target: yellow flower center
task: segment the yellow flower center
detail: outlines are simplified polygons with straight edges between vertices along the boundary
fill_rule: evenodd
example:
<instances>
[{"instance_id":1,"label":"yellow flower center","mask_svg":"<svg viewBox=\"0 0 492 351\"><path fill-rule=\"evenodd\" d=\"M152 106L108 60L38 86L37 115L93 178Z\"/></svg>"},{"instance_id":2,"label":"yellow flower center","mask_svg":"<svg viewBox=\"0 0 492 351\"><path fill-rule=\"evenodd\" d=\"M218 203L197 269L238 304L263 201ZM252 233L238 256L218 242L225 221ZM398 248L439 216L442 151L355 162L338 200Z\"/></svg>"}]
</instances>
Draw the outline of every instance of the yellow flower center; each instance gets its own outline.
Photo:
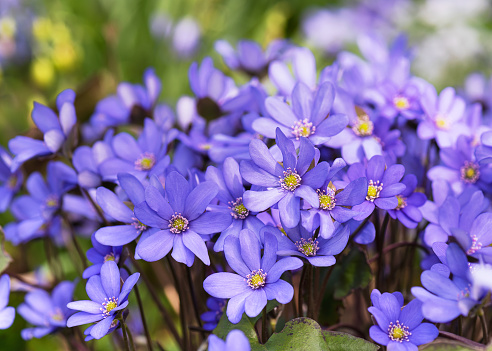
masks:
<instances>
[{"instance_id":1,"label":"yellow flower center","mask_svg":"<svg viewBox=\"0 0 492 351\"><path fill-rule=\"evenodd\" d=\"M450 128L450 124L446 117L442 115L438 115L435 120L435 122L436 126L440 129L446 130Z\"/></svg>"},{"instance_id":2,"label":"yellow flower center","mask_svg":"<svg viewBox=\"0 0 492 351\"><path fill-rule=\"evenodd\" d=\"M367 196L371 197L375 197L377 194L377 187L375 186L369 185L371 186L368 186Z\"/></svg>"},{"instance_id":3,"label":"yellow flower center","mask_svg":"<svg viewBox=\"0 0 492 351\"><path fill-rule=\"evenodd\" d=\"M106 307L106 312L110 312L112 310L117 307L117 303L113 301L109 302L105 307Z\"/></svg>"},{"instance_id":4,"label":"yellow flower center","mask_svg":"<svg viewBox=\"0 0 492 351\"><path fill-rule=\"evenodd\" d=\"M145 152L147 153L142 154L140 158L136 160L134 165L136 170L143 171L147 171L152 169L156 162L156 160L155 156L151 153Z\"/></svg>"},{"instance_id":5,"label":"yellow flower center","mask_svg":"<svg viewBox=\"0 0 492 351\"><path fill-rule=\"evenodd\" d=\"M292 171L289 167L287 170L283 172L284 178L280 177L280 184L281 188L286 190L293 191L299 186L301 182L301 178L297 173L295 169Z\"/></svg>"},{"instance_id":6,"label":"yellow flower center","mask_svg":"<svg viewBox=\"0 0 492 351\"><path fill-rule=\"evenodd\" d=\"M393 101L394 104L397 109L401 110L405 110L409 108L410 106L408 99L404 97L395 97Z\"/></svg>"},{"instance_id":7,"label":"yellow flower center","mask_svg":"<svg viewBox=\"0 0 492 351\"><path fill-rule=\"evenodd\" d=\"M265 282L267 274L261 269L257 270L255 270L246 276L246 278L248 286L255 290L264 286L266 282Z\"/></svg>"},{"instance_id":8,"label":"yellow flower center","mask_svg":"<svg viewBox=\"0 0 492 351\"><path fill-rule=\"evenodd\" d=\"M371 136L374 128L374 125L372 121L370 121L369 117L366 113L362 115L358 116L357 120L353 126L352 129L356 135L361 136Z\"/></svg>"},{"instance_id":9,"label":"yellow flower center","mask_svg":"<svg viewBox=\"0 0 492 351\"><path fill-rule=\"evenodd\" d=\"M170 228L171 233L175 234L179 234L180 233L187 230L188 228L189 221L184 217L180 214L176 213L171 217L168 227Z\"/></svg>"},{"instance_id":10,"label":"yellow flower center","mask_svg":"<svg viewBox=\"0 0 492 351\"><path fill-rule=\"evenodd\" d=\"M392 331L392 335L394 339L401 339L403 338L405 334L402 328L397 328L399 327L393 329L395 330Z\"/></svg>"}]
</instances>

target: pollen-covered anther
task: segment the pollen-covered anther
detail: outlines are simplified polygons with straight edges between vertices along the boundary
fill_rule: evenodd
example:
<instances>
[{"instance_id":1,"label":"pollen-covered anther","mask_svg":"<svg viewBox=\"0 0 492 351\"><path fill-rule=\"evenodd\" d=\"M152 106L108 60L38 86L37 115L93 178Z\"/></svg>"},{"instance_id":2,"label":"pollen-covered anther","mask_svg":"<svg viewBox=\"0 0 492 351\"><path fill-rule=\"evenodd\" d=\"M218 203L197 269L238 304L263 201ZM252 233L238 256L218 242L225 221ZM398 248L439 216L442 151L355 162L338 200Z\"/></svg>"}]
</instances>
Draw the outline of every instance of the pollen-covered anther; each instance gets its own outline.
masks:
<instances>
[{"instance_id":1,"label":"pollen-covered anther","mask_svg":"<svg viewBox=\"0 0 492 351\"><path fill-rule=\"evenodd\" d=\"M390 324L388 328L388 335L390 339L390 340L402 343L404 341L409 341L409 336L413 334L412 333L408 331L408 327L402 324L397 320L395 325L392 321Z\"/></svg>"},{"instance_id":2,"label":"pollen-covered anther","mask_svg":"<svg viewBox=\"0 0 492 351\"><path fill-rule=\"evenodd\" d=\"M118 306L118 298L113 296L114 297L109 298L105 298L105 301L101 303L103 307L100 308L104 318L105 318L110 315L110 312Z\"/></svg>"},{"instance_id":3,"label":"pollen-covered anther","mask_svg":"<svg viewBox=\"0 0 492 351\"><path fill-rule=\"evenodd\" d=\"M252 288L254 290L258 289L262 287L266 284L266 279L267 273L266 273L261 269L257 269L259 270L254 270L249 274L247 275L245 280L247 281L248 286Z\"/></svg>"},{"instance_id":4,"label":"pollen-covered anther","mask_svg":"<svg viewBox=\"0 0 492 351\"><path fill-rule=\"evenodd\" d=\"M298 174L294 168L293 172L289 167L287 170L283 172L283 177L279 177L280 185L282 189L286 190L293 191L299 186L301 182L301 178Z\"/></svg>"},{"instance_id":5,"label":"pollen-covered anther","mask_svg":"<svg viewBox=\"0 0 492 351\"><path fill-rule=\"evenodd\" d=\"M139 221L136 217L132 217L133 222L130 224L140 233L147 229L147 226Z\"/></svg>"},{"instance_id":6,"label":"pollen-covered anther","mask_svg":"<svg viewBox=\"0 0 492 351\"><path fill-rule=\"evenodd\" d=\"M299 140L300 137L308 137L313 134L315 133L316 128L308 119L305 119L301 120L297 120L293 126L291 126L292 130L292 134L296 137L296 140Z\"/></svg>"},{"instance_id":7,"label":"pollen-covered anther","mask_svg":"<svg viewBox=\"0 0 492 351\"><path fill-rule=\"evenodd\" d=\"M470 248L468 249L467 254L467 255L471 255L475 253L477 251L481 249L482 249L482 243L478 242L478 239L476 235L472 235L471 237L472 241L472 244Z\"/></svg>"},{"instance_id":8,"label":"pollen-covered anther","mask_svg":"<svg viewBox=\"0 0 492 351\"><path fill-rule=\"evenodd\" d=\"M229 207L227 208L231 209L231 216L235 219L245 219L249 214L249 210L244 206L243 201L241 196L234 201L229 202Z\"/></svg>"},{"instance_id":9,"label":"pollen-covered anther","mask_svg":"<svg viewBox=\"0 0 492 351\"><path fill-rule=\"evenodd\" d=\"M295 244L299 251L300 252L307 256L315 256L317 251L319 250L318 241L315 239L310 238L307 240L303 238L301 240L296 242Z\"/></svg>"},{"instance_id":10,"label":"pollen-covered anther","mask_svg":"<svg viewBox=\"0 0 492 351\"><path fill-rule=\"evenodd\" d=\"M110 261L114 261L114 262L118 263L119 257L120 256L115 256L114 252L112 252L104 256L104 262Z\"/></svg>"},{"instance_id":11,"label":"pollen-covered anther","mask_svg":"<svg viewBox=\"0 0 492 351\"><path fill-rule=\"evenodd\" d=\"M332 210L335 206L336 202L335 195L336 189L330 188L332 187L327 187L326 193L324 190L317 189L319 190L317 190L319 201L319 207L324 210Z\"/></svg>"},{"instance_id":12,"label":"pollen-covered anther","mask_svg":"<svg viewBox=\"0 0 492 351\"><path fill-rule=\"evenodd\" d=\"M137 159L134 164L136 170L143 171L147 171L152 169L156 162L156 159L154 154L152 153L146 152L140 156L141 157Z\"/></svg>"},{"instance_id":13,"label":"pollen-covered anther","mask_svg":"<svg viewBox=\"0 0 492 351\"><path fill-rule=\"evenodd\" d=\"M400 210L406 207L407 205L406 198L400 195L397 195L398 204L395 210Z\"/></svg>"},{"instance_id":14,"label":"pollen-covered anther","mask_svg":"<svg viewBox=\"0 0 492 351\"><path fill-rule=\"evenodd\" d=\"M472 184L476 183L480 176L479 166L476 163L468 161L465 161L465 165L460 169L461 176L461 180L465 182L466 183Z\"/></svg>"},{"instance_id":15,"label":"pollen-covered anther","mask_svg":"<svg viewBox=\"0 0 492 351\"><path fill-rule=\"evenodd\" d=\"M375 183L372 179L371 181L370 179L367 192L366 200L373 202L375 199L379 198L380 193L383 188L383 183L381 183L378 179Z\"/></svg>"},{"instance_id":16,"label":"pollen-covered anther","mask_svg":"<svg viewBox=\"0 0 492 351\"><path fill-rule=\"evenodd\" d=\"M189 221L179 213L175 212L175 213L171 218L168 226L170 229L171 233L176 234L182 233L182 232L186 231L189 227L188 228Z\"/></svg>"},{"instance_id":17,"label":"pollen-covered anther","mask_svg":"<svg viewBox=\"0 0 492 351\"><path fill-rule=\"evenodd\" d=\"M393 99L393 103L395 107L399 110L405 110L409 108L410 106L410 104L407 98L402 96L398 96Z\"/></svg>"},{"instance_id":18,"label":"pollen-covered anther","mask_svg":"<svg viewBox=\"0 0 492 351\"><path fill-rule=\"evenodd\" d=\"M372 121L370 121L369 117L367 114L363 114L365 115L358 116L357 120L353 126L352 129L356 135L361 136L368 136L372 135L374 129L374 125Z\"/></svg>"}]
</instances>

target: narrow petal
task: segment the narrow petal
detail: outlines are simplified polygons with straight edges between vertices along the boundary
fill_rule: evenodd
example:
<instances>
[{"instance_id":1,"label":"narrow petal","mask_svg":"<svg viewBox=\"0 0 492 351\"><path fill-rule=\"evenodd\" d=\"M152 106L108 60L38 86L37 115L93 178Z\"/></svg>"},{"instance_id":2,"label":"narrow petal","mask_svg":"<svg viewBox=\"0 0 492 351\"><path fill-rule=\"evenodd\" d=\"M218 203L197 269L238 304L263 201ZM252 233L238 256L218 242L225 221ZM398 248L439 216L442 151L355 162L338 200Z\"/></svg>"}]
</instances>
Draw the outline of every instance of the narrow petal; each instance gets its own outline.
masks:
<instances>
[{"instance_id":1,"label":"narrow petal","mask_svg":"<svg viewBox=\"0 0 492 351\"><path fill-rule=\"evenodd\" d=\"M96 200L97 202L104 212L118 221L125 223L130 223L132 220L133 213L118 197L116 194L104 187L98 187L96 194Z\"/></svg>"},{"instance_id":2,"label":"narrow petal","mask_svg":"<svg viewBox=\"0 0 492 351\"><path fill-rule=\"evenodd\" d=\"M185 201L188 196L190 192L190 186L186 180L182 175L175 171L173 171L167 176L165 184L165 190L170 204L172 208L175 212L184 213Z\"/></svg>"},{"instance_id":3,"label":"narrow petal","mask_svg":"<svg viewBox=\"0 0 492 351\"><path fill-rule=\"evenodd\" d=\"M252 271L248 268L241 255L241 250L239 240L239 238L230 236L225 240L224 247L224 253L227 261L229 265L233 270L245 278Z\"/></svg>"},{"instance_id":4,"label":"narrow petal","mask_svg":"<svg viewBox=\"0 0 492 351\"><path fill-rule=\"evenodd\" d=\"M280 303L285 304L289 303L292 299L294 295L294 290L291 284L283 280L279 280L273 283L269 283L265 285L264 289L267 295L267 299L270 300L276 299Z\"/></svg>"},{"instance_id":5,"label":"narrow petal","mask_svg":"<svg viewBox=\"0 0 492 351\"><path fill-rule=\"evenodd\" d=\"M114 316L109 316L99 322L95 325L93 327L91 330L90 335L96 339L100 339L105 336L108 332L114 319Z\"/></svg>"},{"instance_id":6,"label":"narrow petal","mask_svg":"<svg viewBox=\"0 0 492 351\"><path fill-rule=\"evenodd\" d=\"M252 271L260 269L261 263L260 259L261 251L260 244L257 237L253 232L248 229L242 229L239 236L241 251L241 256L248 267L250 271Z\"/></svg>"},{"instance_id":7,"label":"narrow petal","mask_svg":"<svg viewBox=\"0 0 492 351\"><path fill-rule=\"evenodd\" d=\"M118 303L120 304L124 302L127 298L129 294L137 282L140 276L140 273L135 273L131 275L125 280L125 281L122 287L121 292L118 298Z\"/></svg>"},{"instance_id":8,"label":"narrow petal","mask_svg":"<svg viewBox=\"0 0 492 351\"><path fill-rule=\"evenodd\" d=\"M219 233L229 227L232 222L232 217L229 213L219 212L206 212L194 220L190 222L190 229L200 234L212 234Z\"/></svg>"},{"instance_id":9,"label":"narrow petal","mask_svg":"<svg viewBox=\"0 0 492 351\"><path fill-rule=\"evenodd\" d=\"M193 220L202 214L203 214L206 208L210 203L214 199L218 192L218 188L213 182L209 181L205 181L205 182L198 184L190 193L186 199L184 212L183 213L185 217L189 220Z\"/></svg>"},{"instance_id":10,"label":"narrow petal","mask_svg":"<svg viewBox=\"0 0 492 351\"><path fill-rule=\"evenodd\" d=\"M84 300L80 301L69 302L66 306L70 309L77 310L88 313L95 314L101 313L100 309L102 308L102 304L93 301L87 300Z\"/></svg>"},{"instance_id":11,"label":"narrow petal","mask_svg":"<svg viewBox=\"0 0 492 351\"><path fill-rule=\"evenodd\" d=\"M96 314L92 314L84 312L78 312L71 316L67 321L67 327L71 328L72 327L90 323L96 322L102 319L103 318L102 313Z\"/></svg>"},{"instance_id":12,"label":"narrow petal","mask_svg":"<svg viewBox=\"0 0 492 351\"><path fill-rule=\"evenodd\" d=\"M266 210L279 202L286 194L284 190L280 188L269 189L271 190L261 191L247 191L244 193L243 202L244 205L248 210L256 212L261 212Z\"/></svg>"},{"instance_id":13,"label":"narrow petal","mask_svg":"<svg viewBox=\"0 0 492 351\"><path fill-rule=\"evenodd\" d=\"M303 266L303 262L299 258L289 257L288 258L284 258L275 263L271 269L267 273L267 279L266 277L268 283L272 283L276 282L285 271L290 270L294 270L298 269Z\"/></svg>"},{"instance_id":14,"label":"narrow petal","mask_svg":"<svg viewBox=\"0 0 492 351\"><path fill-rule=\"evenodd\" d=\"M119 296L120 290L120 273L117 264L113 261L106 261L101 268L101 279L102 285L108 297L115 297Z\"/></svg>"},{"instance_id":15,"label":"narrow petal","mask_svg":"<svg viewBox=\"0 0 492 351\"><path fill-rule=\"evenodd\" d=\"M113 246L122 246L127 244L131 242L136 239L140 235L140 231L136 229L133 225L120 225L118 226L113 226L103 227L98 230L95 234L96 240L100 243L104 245Z\"/></svg>"},{"instance_id":16,"label":"narrow petal","mask_svg":"<svg viewBox=\"0 0 492 351\"><path fill-rule=\"evenodd\" d=\"M285 227L289 228L293 228L299 223L300 217L300 198L295 196L292 192L288 192L286 196L281 199L278 203L278 207L280 212L280 216Z\"/></svg>"}]
</instances>

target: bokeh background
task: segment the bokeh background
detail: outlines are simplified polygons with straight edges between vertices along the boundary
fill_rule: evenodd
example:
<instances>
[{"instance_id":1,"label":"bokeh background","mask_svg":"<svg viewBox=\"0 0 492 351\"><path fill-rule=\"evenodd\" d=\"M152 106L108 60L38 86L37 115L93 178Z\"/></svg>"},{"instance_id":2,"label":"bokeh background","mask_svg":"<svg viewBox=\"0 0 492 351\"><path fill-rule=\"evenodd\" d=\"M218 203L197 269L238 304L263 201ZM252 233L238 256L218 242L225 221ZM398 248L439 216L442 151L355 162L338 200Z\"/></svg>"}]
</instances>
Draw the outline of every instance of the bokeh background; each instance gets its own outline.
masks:
<instances>
[{"instance_id":1,"label":"bokeh background","mask_svg":"<svg viewBox=\"0 0 492 351\"><path fill-rule=\"evenodd\" d=\"M332 63L342 50L357 52L357 38L364 33L375 33L389 42L402 32L406 33L414 56L413 73L426 79L440 89L448 85L461 87L471 72L482 72L489 78L492 65L492 8L488 0L424 0L420 1L392 0L343 1L309 0L14 0L0 0L0 144L6 147L9 139L18 134L27 134L32 126L30 117L33 101L51 105L61 89L72 88L77 92L76 109L80 120L88 119L98 101L114 92L120 81L141 82L143 72L148 67L154 67L163 84L162 100L172 107L180 96L190 93L187 71L193 61L212 56L217 67L232 75L214 49L214 42L223 38L233 44L243 38L256 40L264 47L273 39L289 38L293 43L311 48L315 54L319 69ZM65 347L57 335L25 342L20 337L20 331L27 325L18 315L13 327L0 333L0 350L57 350ZM6 247L12 256L24 255L32 267L44 261L41 244L23 248ZM75 277L76 273L68 253L62 255L63 270ZM110 337L95 344L98 350L112 349ZM158 317L150 310L151 328L159 328ZM233 75L239 83L248 81L248 76ZM7 213L0 217L0 224L6 224L10 219ZM162 331L162 344L166 346L167 334ZM12 306L20 303L13 294ZM166 350L174 347L167 343Z\"/></svg>"}]
</instances>

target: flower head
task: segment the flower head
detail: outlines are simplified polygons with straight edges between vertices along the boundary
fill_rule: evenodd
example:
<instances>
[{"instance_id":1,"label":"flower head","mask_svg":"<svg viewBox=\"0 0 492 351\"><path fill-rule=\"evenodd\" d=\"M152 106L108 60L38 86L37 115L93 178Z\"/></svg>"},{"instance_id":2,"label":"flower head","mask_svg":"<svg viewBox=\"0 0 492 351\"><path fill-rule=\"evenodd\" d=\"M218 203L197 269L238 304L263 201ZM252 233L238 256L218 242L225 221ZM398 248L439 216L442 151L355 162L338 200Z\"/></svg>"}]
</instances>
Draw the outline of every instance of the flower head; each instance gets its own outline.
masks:
<instances>
[{"instance_id":1,"label":"flower head","mask_svg":"<svg viewBox=\"0 0 492 351\"><path fill-rule=\"evenodd\" d=\"M82 311L75 314L68 319L66 323L67 327L72 327L89 323L98 322L91 329L90 334L94 339L99 339L106 335L112 326L117 312L127 307L128 303L128 296L139 278L140 273L135 273L131 275L125 280L124 284L120 288L120 273L115 261L108 260L102 265L100 275L95 275L89 278L86 287L87 294L91 300L87 300L70 302L66 305L69 309Z\"/></svg>"}]
</instances>

